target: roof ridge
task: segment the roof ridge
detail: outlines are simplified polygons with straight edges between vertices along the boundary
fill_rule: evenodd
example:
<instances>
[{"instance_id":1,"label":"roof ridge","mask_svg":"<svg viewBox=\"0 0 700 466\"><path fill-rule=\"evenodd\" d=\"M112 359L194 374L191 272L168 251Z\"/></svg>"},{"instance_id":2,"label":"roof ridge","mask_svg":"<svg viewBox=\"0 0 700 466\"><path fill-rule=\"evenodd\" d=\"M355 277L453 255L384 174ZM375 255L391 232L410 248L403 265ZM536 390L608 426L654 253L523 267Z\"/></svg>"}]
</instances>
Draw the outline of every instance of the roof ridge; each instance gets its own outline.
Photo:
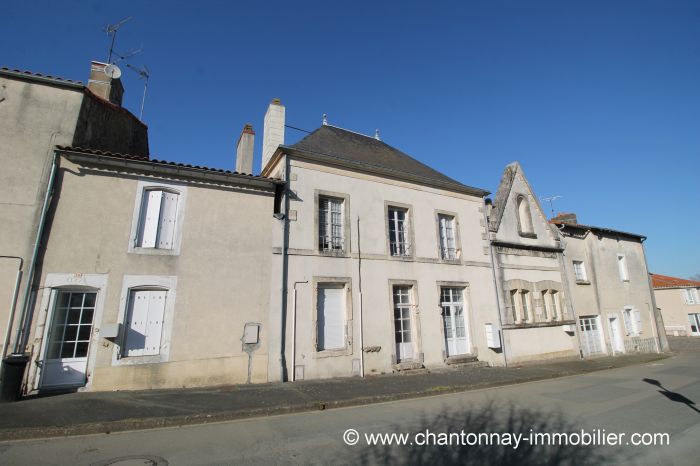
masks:
<instances>
[{"instance_id":1,"label":"roof ridge","mask_svg":"<svg viewBox=\"0 0 700 466\"><path fill-rule=\"evenodd\" d=\"M374 140L380 142L384 142L375 137L371 136L351 130L334 125L329 124L325 124L321 126L326 126L338 129L355 134Z\"/></svg>"}]
</instances>

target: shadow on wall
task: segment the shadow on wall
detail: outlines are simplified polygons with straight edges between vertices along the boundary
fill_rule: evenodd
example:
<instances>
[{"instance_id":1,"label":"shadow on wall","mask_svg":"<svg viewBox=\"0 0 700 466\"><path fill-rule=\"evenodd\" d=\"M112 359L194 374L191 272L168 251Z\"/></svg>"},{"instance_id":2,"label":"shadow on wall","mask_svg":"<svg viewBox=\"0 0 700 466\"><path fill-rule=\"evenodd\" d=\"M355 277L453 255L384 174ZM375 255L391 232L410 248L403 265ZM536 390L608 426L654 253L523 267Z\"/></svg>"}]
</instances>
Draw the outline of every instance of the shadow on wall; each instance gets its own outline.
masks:
<instances>
[{"instance_id":1,"label":"shadow on wall","mask_svg":"<svg viewBox=\"0 0 700 466\"><path fill-rule=\"evenodd\" d=\"M517 448L506 444L482 445L462 445L455 442L441 446L420 446L416 445L400 446L370 446L364 447L356 462L364 465L377 464L392 465L415 464L470 465L494 465L574 465L578 466L616 464L624 464L632 458L622 456L622 451L617 447L554 445L531 444L526 440L531 431L539 433L581 433L583 424L570 421L561 413L545 412L513 405L492 402L487 405L456 410L445 409L438 415L423 419L419 424L410 427L394 425L391 431L396 433L409 432L413 435L420 432L445 433L492 433L497 434L522 433L523 438ZM361 440L359 445L365 442L361 432Z\"/></svg>"}]
</instances>

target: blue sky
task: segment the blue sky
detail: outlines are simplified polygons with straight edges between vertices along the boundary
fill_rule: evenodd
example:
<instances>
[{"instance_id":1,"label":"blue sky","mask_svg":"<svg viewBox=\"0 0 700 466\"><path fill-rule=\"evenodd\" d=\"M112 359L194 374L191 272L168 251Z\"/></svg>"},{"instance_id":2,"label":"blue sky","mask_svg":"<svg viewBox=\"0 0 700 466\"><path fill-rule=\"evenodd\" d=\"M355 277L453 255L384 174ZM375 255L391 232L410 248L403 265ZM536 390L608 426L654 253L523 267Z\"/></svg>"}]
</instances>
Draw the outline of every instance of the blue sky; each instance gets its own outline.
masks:
<instances>
[{"instance_id":1,"label":"blue sky","mask_svg":"<svg viewBox=\"0 0 700 466\"><path fill-rule=\"evenodd\" d=\"M102 30L107 23L134 16L118 33L116 49L122 52L143 46L143 52L129 61L136 66L146 65L152 72L144 117L148 125L152 155L165 159L233 169L237 134L250 121L257 131L256 171L259 167L263 115L270 99L280 97L287 108L287 124L311 130L320 125L323 112L332 124L371 135L379 127L383 140L466 184L495 191L505 164L519 159L539 197L563 195L555 204L556 211L573 211L585 223L646 234L649 265L653 272L685 277L700 272L700 1L490 1L450 2L129 2L30 1L6 3L0 33L0 65L86 81L90 59L106 59L109 40ZM138 113L143 86L124 65L125 106ZM287 142L295 142L304 134L288 130Z\"/></svg>"}]
</instances>

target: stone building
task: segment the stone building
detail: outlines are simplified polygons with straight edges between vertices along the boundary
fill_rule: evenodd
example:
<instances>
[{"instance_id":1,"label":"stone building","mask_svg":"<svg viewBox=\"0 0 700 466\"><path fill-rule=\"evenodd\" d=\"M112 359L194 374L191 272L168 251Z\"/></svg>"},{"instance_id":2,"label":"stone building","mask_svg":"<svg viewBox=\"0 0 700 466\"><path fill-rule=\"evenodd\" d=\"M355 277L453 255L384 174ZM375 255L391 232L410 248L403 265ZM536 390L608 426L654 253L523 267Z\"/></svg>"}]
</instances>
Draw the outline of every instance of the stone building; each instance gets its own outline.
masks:
<instances>
[{"instance_id":1,"label":"stone building","mask_svg":"<svg viewBox=\"0 0 700 466\"><path fill-rule=\"evenodd\" d=\"M676 336L700 336L700 281L690 280L652 273L651 278L657 305L662 315L666 334Z\"/></svg>"}]
</instances>

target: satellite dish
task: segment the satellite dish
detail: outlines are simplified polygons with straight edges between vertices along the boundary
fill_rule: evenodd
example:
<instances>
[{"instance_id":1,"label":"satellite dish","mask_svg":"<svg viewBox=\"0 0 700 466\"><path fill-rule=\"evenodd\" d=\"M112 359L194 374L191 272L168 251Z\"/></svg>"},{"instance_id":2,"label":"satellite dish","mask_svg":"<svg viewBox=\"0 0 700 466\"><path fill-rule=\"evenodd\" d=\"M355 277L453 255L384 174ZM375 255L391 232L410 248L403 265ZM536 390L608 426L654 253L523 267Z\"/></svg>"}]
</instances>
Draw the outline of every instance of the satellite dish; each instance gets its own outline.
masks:
<instances>
[{"instance_id":1,"label":"satellite dish","mask_svg":"<svg viewBox=\"0 0 700 466\"><path fill-rule=\"evenodd\" d=\"M107 76L113 79L117 79L120 78L121 74L121 70L117 66L113 64L108 64L110 65L105 66L104 71Z\"/></svg>"}]
</instances>

